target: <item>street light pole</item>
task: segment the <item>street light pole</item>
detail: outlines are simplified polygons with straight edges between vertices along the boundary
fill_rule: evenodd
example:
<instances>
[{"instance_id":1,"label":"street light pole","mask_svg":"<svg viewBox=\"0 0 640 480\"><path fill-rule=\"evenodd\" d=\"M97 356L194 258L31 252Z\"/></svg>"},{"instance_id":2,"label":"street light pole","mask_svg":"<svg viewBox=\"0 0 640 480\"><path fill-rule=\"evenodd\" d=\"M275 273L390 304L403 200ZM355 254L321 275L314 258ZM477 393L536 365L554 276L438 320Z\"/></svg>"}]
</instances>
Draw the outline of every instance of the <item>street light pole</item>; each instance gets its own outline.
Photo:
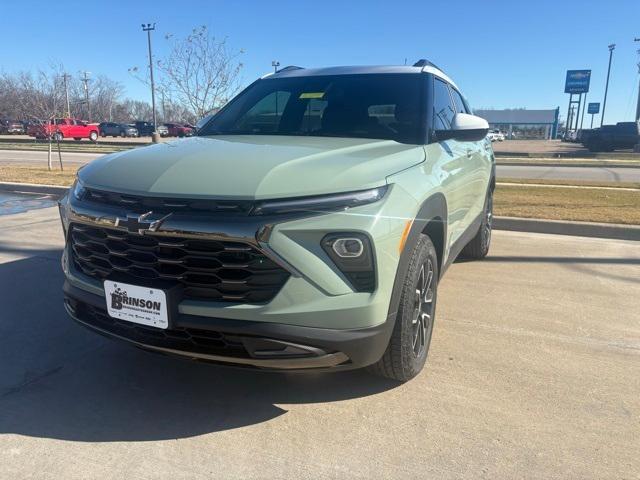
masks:
<instances>
[{"instance_id":1,"label":"street light pole","mask_svg":"<svg viewBox=\"0 0 640 480\"><path fill-rule=\"evenodd\" d=\"M615 50L616 44L609 44L608 47L610 53L609 56L608 68L606 82L604 97L602 110L601 117L601 128L604 121L604 117L606 106L607 96L609 83L613 51Z\"/></svg>"},{"instance_id":2,"label":"street light pole","mask_svg":"<svg viewBox=\"0 0 640 480\"><path fill-rule=\"evenodd\" d=\"M636 112L636 116L635 118L636 122L640 121L640 81L639 79L638 95ZM640 42L640 38L634 38L634 42ZM640 75L640 60L637 65L638 65L638 71ZM640 58L640 50L637 51L637 52Z\"/></svg>"},{"instance_id":3,"label":"street light pole","mask_svg":"<svg viewBox=\"0 0 640 480\"><path fill-rule=\"evenodd\" d=\"M148 40L148 51L149 61L150 77L151 87L152 107L153 137L153 142L156 143L159 141L158 135L156 131L156 113L155 96L155 92L153 70L153 62L151 42L151 31L155 30L155 24L146 23L148 24L142 24L142 31L147 32Z\"/></svg>"}]
</instances>

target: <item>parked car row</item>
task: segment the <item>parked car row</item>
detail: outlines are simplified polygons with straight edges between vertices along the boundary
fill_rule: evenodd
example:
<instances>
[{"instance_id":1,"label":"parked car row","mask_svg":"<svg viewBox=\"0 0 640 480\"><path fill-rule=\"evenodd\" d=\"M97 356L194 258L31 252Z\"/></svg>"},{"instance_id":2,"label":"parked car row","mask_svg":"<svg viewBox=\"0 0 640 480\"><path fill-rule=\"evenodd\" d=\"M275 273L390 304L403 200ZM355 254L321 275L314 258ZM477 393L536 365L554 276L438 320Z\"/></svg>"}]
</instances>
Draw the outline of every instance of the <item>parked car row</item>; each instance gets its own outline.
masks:
<instances>
[{"instance_id":1,"label":"parked car row","mask_svg":"<svg viewBox=\"0 0 640 480\"><path fill-rule=\"evenodd\" d=\"M4 120L0 122L0 134L24 134L25 130L25 124L20 121Z\"/></svg>"},{"instance_id":2,"label":"parked car row","mask_svg":"<svg viewBox=\"0 0 640 480\"><path fill-rule=\"evenodd\" d=\"M151 136L154 130L152 123L144 121L138 121L131 124L108 122L99 123L100 136L105 137L111 136L114 137L134 137ZM155 129L160 136L165 137L185 137L192 136L195 131L195 127L187 124L172 123L160 124Z\"/></svg>"},{"instance_id":3,"label":"parked car row","mask_svg":"<svg viewBox=\"0 0 640 480\"><path fill-rule=\"evenodd\" d=\"M499 130L489 130L488 134L487 135L487 139L493 142L497 141L501 142L505 140L505 135Z\"/></svg>"},{"instance_id":4,"label":"parked car row","mask_svg":"<svg viewBox=\"0 0 640 480\"><path fill-rule=\"evenodd\" d=\"M86 138L94 142L98 141L99 127L95 124L89 124L79 119L65 118L56 118L44 123L30 125L27 130L27 134L39 139L52 138L58 141L68 138L72 138L77 141Z\"/></svg>"},{"instance_id":5,"label":"parked car row","mask_svg":"<svg viewBox=\"0 0 640 480\"><path fill-rule=\"evenodd\" d=\"M611 152L617 149L629 149L640 143L640 125L636 122L619 122L615 125L604 125L599 128L580 131L579 140L590 152Z\"/></svg>"},{"instance_id":6,"label":"parked car row","mask_svg":"<svg viewBox=\"0 0 640 480\"><path fill-rule=\"evenodd\" d=\"M153 123L145 121L137 121L131 124L114 122L89 123L79 119L69 118L55 118L49 121L40 122L5 120L0 120L0 135L26 134L39 139L52 138L59 140L66 138L72 138L79 140L86 138L95 142L100 137L134 137L151 136L154 130ZM197 129L193 125L180 123L168 123L158 125L155 130L162 137L188 137L193 135Z\"/></svg>"},{"instance_id":7,"label":"parked car row","mask_svg":"<svg viewBox=\"0 0 640 480\"><path fill-rule=\"evenodd\" d=\"M134 137L151 136L153 132L153 124L145 121L138 121L131 124L108 122L99 123L100 135L104 137L110 136L115 137ZM195 127L187 124L173 123L167 123L156 126L156 130L159 135L163 137L185 137L192 136L195 131Z\"/></svg>"}]
</instances>

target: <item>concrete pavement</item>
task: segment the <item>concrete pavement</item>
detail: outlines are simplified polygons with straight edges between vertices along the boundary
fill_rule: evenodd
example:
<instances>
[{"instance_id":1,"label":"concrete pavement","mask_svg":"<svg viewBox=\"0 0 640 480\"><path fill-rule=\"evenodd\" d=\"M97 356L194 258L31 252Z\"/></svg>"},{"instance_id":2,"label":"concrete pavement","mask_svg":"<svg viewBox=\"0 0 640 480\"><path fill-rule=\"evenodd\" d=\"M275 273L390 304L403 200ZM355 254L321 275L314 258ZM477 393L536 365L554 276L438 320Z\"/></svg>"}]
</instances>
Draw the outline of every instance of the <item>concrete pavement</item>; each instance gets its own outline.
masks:
<instances>
[{"instance_id":1,"label":"concrete pavement","mask_svg":"<svg viewBox=\"0 0 640 480\"><path fill-rule=\"evenodd\" d=\"M62 238L55 207L0 217L0 478L126 478L130 479L267 478L636 478L640 469L640 378L637 373L640 360L640 243L495 231L490 257L481 262L458 262L452 266L440 287L437 320L426 370L412 382L399 386L365 373L286 375L223 368L149 354L97 336L72 323L63 311L59 260Z\"/></svg>"}]
</instances>

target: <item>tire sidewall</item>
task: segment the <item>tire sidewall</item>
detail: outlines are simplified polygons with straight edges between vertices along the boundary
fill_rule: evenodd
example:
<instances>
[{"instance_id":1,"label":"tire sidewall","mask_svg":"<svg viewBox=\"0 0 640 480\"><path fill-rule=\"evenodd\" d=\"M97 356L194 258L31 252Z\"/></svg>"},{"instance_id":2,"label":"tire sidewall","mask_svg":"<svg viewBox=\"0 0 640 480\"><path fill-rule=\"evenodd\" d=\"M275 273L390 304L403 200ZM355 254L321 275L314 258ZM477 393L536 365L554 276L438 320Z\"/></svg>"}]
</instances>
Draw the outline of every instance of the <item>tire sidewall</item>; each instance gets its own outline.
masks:
<instances>
[{"instance_id":1,"label":"tire sidewall","mask_svg":"<svg viewBox=\"0 0 640 480\"><path fill-rule=\"evenodd\" d=\"M408 379L417 375L424 367L428 354L436 313L438 282L439 273L437 255L432 242L427 236L423 235L414 249L403 287L398 313L396 320L401 329L401 347L402 363L404 370L404 376ZM433 303L430 327L425 342L425 347L417 357L413 348L413 335L412 318L414 303L414 293L418 283L421 267L430 258L432 262L434 271L433 288Z\"/></svg>"}]
</instances>

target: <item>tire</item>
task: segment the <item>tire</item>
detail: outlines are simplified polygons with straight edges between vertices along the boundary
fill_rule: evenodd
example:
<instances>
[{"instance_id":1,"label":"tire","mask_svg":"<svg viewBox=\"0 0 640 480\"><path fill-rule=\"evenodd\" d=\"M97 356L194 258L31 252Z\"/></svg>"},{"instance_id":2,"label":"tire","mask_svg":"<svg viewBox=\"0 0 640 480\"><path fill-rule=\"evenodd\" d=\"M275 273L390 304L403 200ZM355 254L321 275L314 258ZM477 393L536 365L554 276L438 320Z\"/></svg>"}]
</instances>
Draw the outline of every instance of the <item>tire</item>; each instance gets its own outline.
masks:
<instances>
[{"instance_id":1,"label":"tire","mask_svg":"<svg viewBox=\"0 0 640 480\"><path fill-rule=\"evenodd\" d=\"M393 331L387 349L379 361L367 368L373 373L400 382L405 382L416 376L423 368L427 358L436 312L437 286L439 277L437 256L435 248L430 238L425 235L421 235L411 254L408 270L403 284L399 307Z\"/></svg>"},{"instance_id":2,"label":"tire","mask_svg":"<svg viewBox=\"0 0 640 480\"><path fill-rule=\"evenodd\" d=\"M64 139L64 135L60 132L57 132L53 134L53 139L58 142L63 140Z\"/></svg>"},{"instance_id":3,"label":"tire","mask_svg":"<svg viewBox=\"0 0 640 480\"><path fill-rule=\"evenodd\" d=\"M127 137L126 136L126 132L124 130L120 132L120 136L123 138Z\"/></svg>"},{"instance_id":4,"label":"tire","mask_svg":"<svg viewBox=\"0 0 640 480\"><path fill-rule=\"evenodd\" d=\"M463 249L461 253L464 257L472 259L482 259L488 254L490 246L492 229L493 209L493 189L490 189L485 200L483 216L481 225L477 233L474 237Z\"/></svg>"},{"instance_id":5,"label":"tire","mask_svg":"<svg viewBox=\"0 0 640 480\"><path fill-rule=\"evenodd\" d=\"M89 135L89 137L90 141L95 142L93 143L97 142L98 138L98 133L95 131L91 131Z\"/></svg>"}]
</instances>

